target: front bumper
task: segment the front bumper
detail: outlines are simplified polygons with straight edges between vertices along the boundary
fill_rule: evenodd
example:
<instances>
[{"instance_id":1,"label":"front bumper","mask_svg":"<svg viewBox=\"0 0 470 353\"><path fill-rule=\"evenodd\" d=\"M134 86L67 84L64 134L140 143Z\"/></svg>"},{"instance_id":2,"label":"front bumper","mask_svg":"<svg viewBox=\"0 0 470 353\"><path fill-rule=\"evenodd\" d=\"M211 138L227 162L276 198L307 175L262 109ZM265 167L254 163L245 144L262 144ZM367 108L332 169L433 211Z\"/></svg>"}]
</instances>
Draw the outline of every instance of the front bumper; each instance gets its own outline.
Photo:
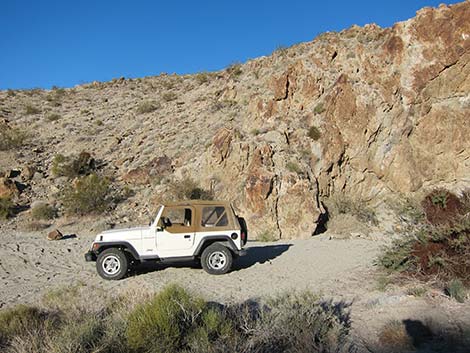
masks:
<instances>
[{"instance_id":1,"label":"front bumper","mask_svg":"<svg viewBox=\"0 0 470 353\"><path fill-rule=\"evenodd\" d=\"M96 261L97 257L95 253L90 250L86 253L85 254L85 260L88 262Z\"/></svg>"}]
</instances>

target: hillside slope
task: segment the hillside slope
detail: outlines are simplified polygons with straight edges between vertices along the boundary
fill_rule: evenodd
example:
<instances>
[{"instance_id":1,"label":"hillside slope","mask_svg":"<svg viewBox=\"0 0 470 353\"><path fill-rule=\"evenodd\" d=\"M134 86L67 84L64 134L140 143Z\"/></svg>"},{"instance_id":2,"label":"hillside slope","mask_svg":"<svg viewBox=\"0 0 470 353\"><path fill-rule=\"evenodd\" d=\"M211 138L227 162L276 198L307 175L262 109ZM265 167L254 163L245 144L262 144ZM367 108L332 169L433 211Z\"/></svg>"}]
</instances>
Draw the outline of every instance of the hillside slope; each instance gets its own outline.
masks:
<instances>
[{"instance_id":1,"label":"hillside slope","mask_svg":"<svg viewBox=\"0 0 470 353\"><path fill-rule=\"evenodd\" d=\"M374 25L354 26L339 33L324 33L311 42L276 50L272 55L233 65L220 72L181 76L164 74L138 79L117 79L110 82L85 84L69 89L14 91L0 91L0 118L5 120L1 128L19 127L30 135L22 147L0 152L0 169L21 188L13 201L25 207L38 200L58 204L62 190L72 181L52 176L51 169L53 159L56 154L73 155L87 150L96 160L99 172L108 176L116 187L133 189L126 200L120 202L106 217L108 223L118 223L130 220L146 221L161 200L170 196L169 185L188 176L221 199L228 199L247 220L253 235L272 234L277 238L310 237L326 212L323 202L335 195L343 195L376 205L388 197L418 192L440 185L456 189L468 185L470 172L470 32L470 1L454 5L421 9L415 18L384 29ZM12 222L28 218L28 212L20 212ZM0 191L8 185L8 178L1 180Z\"/></svg>"}]
</instances>

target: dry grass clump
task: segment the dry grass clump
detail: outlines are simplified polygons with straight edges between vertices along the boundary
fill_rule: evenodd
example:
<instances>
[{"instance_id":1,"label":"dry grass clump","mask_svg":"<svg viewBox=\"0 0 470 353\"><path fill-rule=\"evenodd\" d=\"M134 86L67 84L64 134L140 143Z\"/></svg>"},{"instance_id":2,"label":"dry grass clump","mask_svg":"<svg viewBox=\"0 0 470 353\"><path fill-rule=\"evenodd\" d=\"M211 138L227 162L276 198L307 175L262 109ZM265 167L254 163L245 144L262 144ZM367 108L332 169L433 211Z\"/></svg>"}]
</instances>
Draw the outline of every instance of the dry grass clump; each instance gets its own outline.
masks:
<instances>
[{"instance_id":1,"label":"dry grass clump","mask_svg":"<svg viewBox=\"0 0 470 353\"><path fill-rule=\"evenodd\" d=\"M40 203L31 208L31 215L34 220L49 220L55 218L57 211L54 207L49 205L45 203Z\"/></svg>"},{"instance_id":2,"label":"dry grass clump","mask_svg":"<svg viewBox=\"0 0 470 353\"><path fill-rule=\"evenodd\" d=\"M321 135L321 133L319 129L315 126L312 126L309 128L308 135L312 140L316 141L320 139Z\"/></svg>"},{"instance_id":3,"label":"dry grass clump","mask_svg":"<svg viewBox=\"0 0 470 353\"><path fill-rule=\"evenodd\" d=\"M240 304L224 305L208 301L176 285L171 285L149 298L142 295L136 300L135 294L115 297L88 287L76 286L51 292L43 299L41 309L34 306L20 306L0 312L0 347L3 352L33 352L38 353L73 352L77 353L94 352L136 353L145 352L191 352L196 353L219 352L271 353L290 352L345 352L354 347L348 342L349 320L342 307L328 302L323 302L310 293L287 294L268 299L264 303L252 301ZM91 292L93 300L89 300Z\"/></svg>"},{"instance_id":4,"label":"dry grass clump","mask_svg":"<svg viewBox=\"0 0 470 353\"><path fill-rule=\"evenodd\" d=\"M28 132L22 129L10 126L6 123L0 121L0 151L3 151L15 149L22 147L24 143L28 136Z\"/></svg>"},{"instance_id":5,"label":"dry grass clump","mask_svg":"<svg viewBox=\"0 0 470 353\"><path fill-rule=\"evenodd\" d=\"M14 206L13 202L8 198L4 197L1 197L0 200L0 220L5 220L12 216L12 210Z\"/></svg>"},{"instance_id":6,"label":"dry grass clump","mask_svg":"<svg viewBox=\"0 0 470 353\"><path fill-rule=\"evenodd\" d=\"M25 114L28 115L33 115L38 114L42 111L40 109L30 104L26 104L25 107Z\"/></svg>"},{"instance_id":7,"label":"dry grass clump","mask_svg":"<svg viewBox=\"0 0 470 353\"><path fill-rule=\"evenodd\" d=\"M438 188L424 197L422 204L425 216L421 222L416 224L407 236L394 242L381 256L378 261L381 266L391 272L397 272L405 276L417 277L421 279L437 281L443 287L450 283L454 283L453 287L457 288L459 283L466 287L470 286L470 233L470 208L465 208L466 202L460 198L449 192ZM462 294L453 295L448 291L451 296L462 299ZM455 293L463 291L455 289Z\"/></svg>"},{"instance_id":8,"label":"dry grass clump","mask_svg":"<svg viewBox=\"0 0 470 353\"><path fill-rule=\"evenodd\" d=\"M370 207L369 207L365 201L355 198L345 194L335 194L326 201L327 206L329 214L332 218L339 215L351 215L361 222L372 225L378 225L378 220L375 211Z\"/></svg>"},{"instance_id":9,"label":"dry grass clump","mask_svg":"<svg viewBox=\"0 0 470 353\"><path fill-rule=\"evenodd\" d=\"M62 200L66 213L74 215L97 214L102 213L111 207L113 201L111 197L111 191L109 181L105 178L94 174L90 174L75 181L74 184L65 189L62 196Z\"/></svg>"},{"instance_id":10,"label":"dry grass clump","mask_svg":"<svg viewBox=\"0 0 470 353\"><path fill-rule=\"evenodd\" d=\"M137 108L137 111L139 114L150 113L158 109L159 107L157 103L153 101L144 101L140 103Z\"/></svg>"},{"instance_id":11,"label":"dry grass clump","mask_svg":"<svg viewBox=\"0 0 470 353\"><path fill-rule=\"evenodd\" d=\"M214 197L213 193L200 187L198 183L189 177L185 177L184 179L178 180L173 181L168 185L170 198L177 200L190 200L194 199L207 200L212 200Z\"/></svg>"},{"instance_id":12,"label":"dry grass clump","mask_svg":"<svg viewBox=\"0 0 470 353\"><path fill-rule=\"evenodd\" d=\"M74 178L83 175L87 175L96 169L95 162L94 158L92 157L90 153L82 151L78 156L65 156L61 154L58 154L53 158L51 171L53 175L58 177L63 176L70 178Z\"/></svg>"}]
</instances>

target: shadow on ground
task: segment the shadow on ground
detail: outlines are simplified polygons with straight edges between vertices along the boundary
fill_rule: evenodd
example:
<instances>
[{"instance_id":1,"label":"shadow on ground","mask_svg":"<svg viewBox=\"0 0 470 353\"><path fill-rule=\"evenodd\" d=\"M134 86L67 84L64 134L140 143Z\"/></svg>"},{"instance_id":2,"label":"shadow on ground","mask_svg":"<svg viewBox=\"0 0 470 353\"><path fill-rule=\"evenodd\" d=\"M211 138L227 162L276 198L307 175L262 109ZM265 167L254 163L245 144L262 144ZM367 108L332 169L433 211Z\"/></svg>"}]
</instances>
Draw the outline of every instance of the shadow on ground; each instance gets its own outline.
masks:
<instances>
[{"instance_id":1,"label":"shadow on ground","mask_svg":"<svg viewBox=\"0 0 470 353\"><path fill-rule=\"evenodd\" d=\"M239 271L251 267L257 263L261 264L269 262L287 251L292 245L290 244L282 244L278 245L253 245L246 249L246 255L240 257L234 260L233 268L231 272ZM137 265L130 271L129 276L134 276L156 271L171 267L174 268L192 268L201 269L201 265L198 261L176 262L171 263L167 262L163 263L159 262L149 261Z\"/></svg>"}]
</instances>

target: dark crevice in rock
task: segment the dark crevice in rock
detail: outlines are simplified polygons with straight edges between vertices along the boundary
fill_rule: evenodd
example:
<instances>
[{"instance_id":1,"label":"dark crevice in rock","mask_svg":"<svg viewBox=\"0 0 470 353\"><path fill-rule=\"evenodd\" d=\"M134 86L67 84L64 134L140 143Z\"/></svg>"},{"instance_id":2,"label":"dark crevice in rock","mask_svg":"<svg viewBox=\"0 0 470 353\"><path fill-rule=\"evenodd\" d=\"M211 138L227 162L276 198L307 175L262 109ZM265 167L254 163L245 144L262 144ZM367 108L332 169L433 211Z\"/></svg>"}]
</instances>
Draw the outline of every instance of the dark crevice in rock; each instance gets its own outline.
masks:
<instances>
[{"instance_id":1,"label":"dark crevice in rock","mask_svg":"<svg viewBox=\"0 0 470 353\"><path fill-rule=\"evenodd\" d=\"M334 60L337 56L338 55L337 51L335 51L332 56L331 59L331 61L335 61Z\"/></svg>"}]
</instances>

